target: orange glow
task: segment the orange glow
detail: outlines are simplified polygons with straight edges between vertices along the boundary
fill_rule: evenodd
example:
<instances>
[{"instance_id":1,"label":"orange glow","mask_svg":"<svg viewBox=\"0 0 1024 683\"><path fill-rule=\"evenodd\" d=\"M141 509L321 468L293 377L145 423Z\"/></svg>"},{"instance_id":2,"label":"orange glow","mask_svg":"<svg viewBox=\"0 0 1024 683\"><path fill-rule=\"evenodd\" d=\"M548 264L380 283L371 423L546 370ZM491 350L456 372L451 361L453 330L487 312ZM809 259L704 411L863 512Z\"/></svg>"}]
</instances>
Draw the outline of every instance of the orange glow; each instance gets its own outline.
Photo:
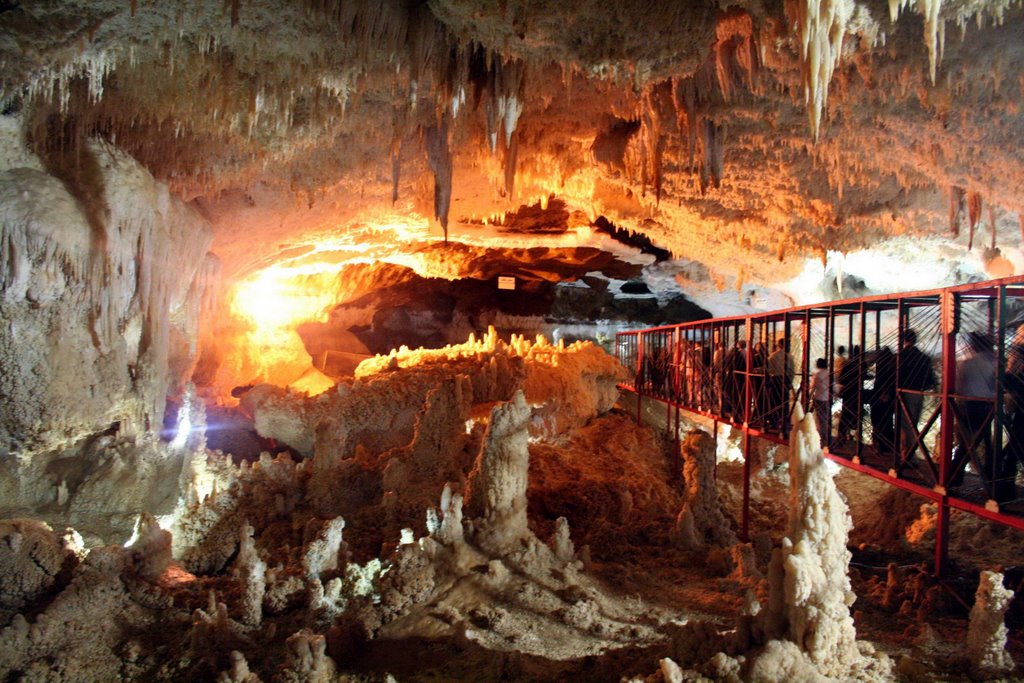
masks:
<instances>
[{"instance_id":1,"label":"orange glow","mask_svg":"<svg viewBox=\"0 0 1024 683\"><path fill-rule=\"evenodd\" d=\"M351 293L351 285L338 276L345 266L360 263L390 262L416 267L416 259L407 254L411 245L432 240L429 223L420 217L379 216L374 223L334 234L312 236L305 244L288 245L290 254L237 282L228 293L227 302L234 329L223 371L229 375L220 382L225 394L233 385L263 382L284 386L312 395L319 394L333 386L333 381L315 369L296 329L304 322L326 322L332 307Z\"/></svg>"},{"instance_id":2,"label":"orange glow","mask_svg":"<svg viewBox=\"0 0 1024 683\"><path fill-rule=\"evenodd\" d=\"M236 385L265 382L315 395L333 387L333 381L313 367L313 362L296 330L303 322L327 322L333 307L367 293L372 282L355 282L341 274L346 265L388 263L407 267L421 276L453 280L466 276L462 252L441 253L420 248L443 239L440 229L423 217L384 213L364 217L360 224L344 226L333 232L313 235L304 241L284 245L279 259L237 281L227 294L226 301L231 320L222 331L225 354L218 383L224 396ZM467 245L477 247L526 248L534 246L568 247L607 244L604 236L596 234L586 225L577 225L558 235L511 234L493 226L454 228L451 237Z\"/></svg>"}]
</instances>

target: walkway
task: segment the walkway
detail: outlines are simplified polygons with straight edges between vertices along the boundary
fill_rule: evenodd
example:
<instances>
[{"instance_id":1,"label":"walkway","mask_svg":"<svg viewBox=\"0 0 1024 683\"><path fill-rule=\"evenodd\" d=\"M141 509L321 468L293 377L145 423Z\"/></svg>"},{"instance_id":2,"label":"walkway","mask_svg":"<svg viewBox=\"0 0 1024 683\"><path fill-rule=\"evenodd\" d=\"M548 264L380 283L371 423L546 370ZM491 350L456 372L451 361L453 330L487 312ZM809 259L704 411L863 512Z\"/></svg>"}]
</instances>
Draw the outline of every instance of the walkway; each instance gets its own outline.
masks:
<instances>
[{"instance_id":1,"label":"walkway","mask_svg":"<svg viewBox=\"0 0 1024 683\"><path fill-rule=\"evenodd\" d=\"M949 511L956 508L1024 531L1024 488L1015 482L1024 460L1024 276L934 290L843 300L740 317L714 319L617 334L616 355L634 378L621 388L665 402L678 423L681 409L742 429L746 462L742 532L748 536L751 437L787 444L790 417L797 402L825 417L822 442L827 458L937 503L935 570L939 575L948 556Z\"/></svg>"}]
</instances>

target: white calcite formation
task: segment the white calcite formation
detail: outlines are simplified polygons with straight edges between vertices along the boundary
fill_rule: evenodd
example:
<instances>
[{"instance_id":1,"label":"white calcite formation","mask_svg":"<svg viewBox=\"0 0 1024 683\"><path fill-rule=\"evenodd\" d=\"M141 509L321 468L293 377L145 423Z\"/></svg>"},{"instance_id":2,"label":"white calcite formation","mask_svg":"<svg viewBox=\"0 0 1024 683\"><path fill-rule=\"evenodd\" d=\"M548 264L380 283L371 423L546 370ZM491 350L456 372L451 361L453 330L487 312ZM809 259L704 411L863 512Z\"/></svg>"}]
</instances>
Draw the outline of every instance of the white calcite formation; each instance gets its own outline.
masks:
<instances>
[{"instance_id":1,"label":"white calcite formation","mask_svg":"<svg viewBox=\"0 0 1024 683\"><path fill-rule=\"evenodd\" d=\"M0 515L17 516L32 510L50 510L51 518L75 525L88 538L120 543L129 536L136 516L144 510L163 515L173 509L182 456L154 440L162 425L167 396L182 392L199 358L200 320L209 320L218 265L208 251L212 238L208 223L127 155L103 141L83 141L76 155L82 165L73 181L64 176L70 169L47 170L18 136L0 135L0 456L11 464L0 471Z\"/></svg>"},{"instance_id":2,"label":"white calcite formation","mask_svg":"<svg viewBox=\"0 0 1024 683\"><path fill-rule=\"evenodd\" d=\"M691 674L719 680L763 682L789 680L814 681L890 681L893 664L885 654L876 654L872 645L857 640L850 608L855 599L848 574L850 554L846 547L851 523L846 502L835 486L824 459L812 415L804 415L798 406L793 417L789 457L791 483L788 529L780 547L774 550L766 579L768 606L762 607L751 593L737 629L723 632L709 624L690 622L673 637L673 660L696 668ZM739 565L751 564L742 558L744 546L738 546Z\"/></svg>"},{"instance_id":3,"label":"white calcite formation","mask_svg":"<svg viewBox=\"0 0 1024 683\"><path fill-rule=\"evenodd\" d=\"M835 486L832 474L826 466L812 415L803 416L798 408L791 434L789 463L791 482L790 514L787 532L781 547L774 551L769 569L769 600L765 614L766 634L773 638L781 638L795 643L820 672L828 676L840 678L846 676L860 664L861 656L857 647L855 630L850 608L856 598L851 588L848 572L851 554L847 549L847 539L852 524L846 502Z\"/></svg>"},{"instance_id":4,"label":"white calcite formation","mask_svg":"<svg viewBox=\"0 0 1024 683\"><path fill-rule=\"evenodd\" d=\"M4 577L0 591L0 624L8 623L14 615L32 605L41 597L59 587L61 579L66 581L71 570L79 562L76 553L45 523L33 520L6 520L0 523L0 576Z\"/></svg>"},{"instance_id":5,"label":"white calcite formation","mask_svg":"<svg viewBox=\"0 0 1024 683\"><path fill-rule=\"evenodd\" d=\"M981 574L973 605L970 612L967 640L967 649L973 674L981 678L991 678L1003 676L1013 671L1015 665L1012 657L1007 650L1007 629L1004 622L1006 612L1014 596L1014 591L1008 589L1003 586L1003 574L984 570Z\"/></svg>"},{"instance_id":6,"label":"white calcite formation","mask_svg":"<svg viewBox=\"0 0 1024 683\"><path fill-rule=\"evenodd\" d=\"M311 498L320 516L342 516L379 501L380 491L405 490L405 499L388 498L391 512L405 514L428 507L446 482L460 479L466 462L472 462L480 435L472 429L494 401L508 401L520 388L528 404L525 425L534 435L563 433L612 408L625 372L615 360L592 343L552 344L540 337L534 343L516 336L506 344L491 327L485 338L439 349L400 350L362 362L354 379L313 398L264 384L252 389L242 401L253 412L259 433L288 444L312 458Z\"/></svg>"},{"instance_id":7,"label":"white calcite formation","mask_svg":"<svg viewBox=\"0 0 1024 683\"><path fill-rule=\"evenodd\" d=\"M240 531L238 555L234 567L234 574L242 586L242 612L241 621L248 626L259 626L262 620L262 611L263 601L266 589L266 563L260 558L253 539L253 528L246 522Z\"/></svg>"},{"instance_id":8,"label":"white calcite formation","mask_svg":"<svg viewBox=\"0 0 1024 683\"><path fill-rule=\"evenodd\" d=\"M149 581L156 581L166 570L172 558L171 545L171 534L161 528L154 517L148 513L143 513L137 521L133 541L126 547L133 562L134 571L141 577Z\"/></svg>"},{"instance_id":9,"label":"white calcite formation","mask_svg":"<svg viewBox=\"0 0 1024 683\"><path fill-rule=\"evenodd\" d=\"M532 414L521 391L516 393L512 400L495 408L492 413L484 447L469 478L469 513L480 520L476 525L477 539L484 547L497 551L506 550L528 536L526 501L527 477L529 467L528 434L527 426Z\"/></svg>"},{"instance_id":10,"label":"white calcite formation","mask_svg":"<svg viewBox=\"0 0 1024 683\"><path fill-rule=\"evenodd\" d=\"M83 559L58 535L35 523L9 523L8 548L34 550L38 563L23 552L0 556L7 571L0 578L7 628L0 632L0 676L45 674L53 663L68 672L68 680L119 680L335 681L339 664L327 652L332 641L341 652L364 640L448 637L496 649L514 649L567 660L631 643L653 643L657 632L643 621L644 603L612 597L586 576L573 544L571 527L563 517L555 522L550 547L531 531L526 514L532 408L518 389L510 399L491 407L467 442L473 456L461 462L434 445L435 462L455 473L441 489L440 505L408 522L386 500L414 500L424 480L397 478L393 493L376 486L377 498L355 513L356 522L318 517L312 468L285 455L237 465L216 453L189 452L180 480L185 487L167 533L150 514L140 516L131 545L95 548ZM357 524L364 531L386 528L391 539L379 558L356 564L342 533ZM428 400L411 417L415 433L467 435L464 414L456 410L432 415ZM413 367L383 373L373 381L375 391L401 394L404 376L434 378L436 386L457 386L442 367ZM115 617L125 628L93 637L84 626ZM459 366L466 377L481 375L472 367L493 367L492 359L466 357ZM373 447L371 429L350 422L360 452ZM164 646L143 646L140 635L159 627L164 633ZM378 453L383 460L410 451L402 446ZM555 355L589 352L581 345L551 352ZM538 623L546 637L522 639ZM463 512L464 491L474 503ZM365 451L354 459L369 466ZM401 525L426 529L426 536ZM495 602L487 595L510 596Z\"/></svg>"},{"instance_id":11,"label":"white calcite formation","mask_svg":"<svg viewBox=\"0 0 1024 683\"><path fill-rule=\"evenodd\" d=\"M34 453L82 439L116 423L128 433L143 433L162 422L166 394L182 387L196 361L202 298L211 296L216 270L206 255L212 240L208 223L124 153L106 143L90 142L79 152L94 165L93 192L87 200L74 197L62 181L37 167L0 167L0 321L0 390L6 398L0 405L0 448L5 452Z\"/></svg>"}]
</instances>

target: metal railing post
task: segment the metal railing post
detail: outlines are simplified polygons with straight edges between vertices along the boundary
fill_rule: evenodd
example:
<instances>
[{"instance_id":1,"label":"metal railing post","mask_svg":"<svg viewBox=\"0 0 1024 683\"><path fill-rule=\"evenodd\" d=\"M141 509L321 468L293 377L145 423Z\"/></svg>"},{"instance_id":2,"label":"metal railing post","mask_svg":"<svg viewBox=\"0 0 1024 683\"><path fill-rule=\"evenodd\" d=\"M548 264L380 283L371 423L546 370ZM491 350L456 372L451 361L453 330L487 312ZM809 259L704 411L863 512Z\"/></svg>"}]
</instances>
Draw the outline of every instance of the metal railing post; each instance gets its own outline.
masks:
<instances>
[{"instance_id":1,"label":"metal railing post","mask_svg":"<svg viewBox=\"0 0 1024 683\"><path fill-rule=\"evenodd\" d=\"M752 393L751 371L752 359L752 319L748 316L745 323L746 353L746 369L744 395L745 396L743 425L744 475L742 525L742 541L749 542L750 495L751 463L751 441L750 428Z\"/></svg>"},{"instance_id":2,"label":"metal railing post","mask_svg":"<svg viewBox=\"0 0 1024 683\"><path fill-rule=\"evenodd\" d=\"M949 523L948 487L951 475L955 413L953 409L953 403L956 390L956 348L958 301L955 294L945 290L941 295L940 308L942 339L942 353L941 404L939 444L940 451L939 466L939 484L936 488L941 495L937 505L937 520L935 554L935 576L941 576L944 565L948 557L948 545Z\"/></svg>"},{"instance_id":3,"label":"metal railing post","mask_svg":"<svg viewBox=\"0 0 1024 683\"><path fill-rule=\"evenodd\" d=\"M995 327L997 331L996 342L997 346L996 381L996 391L993 423L993 440L990 452L990 462L985 464L986 468L992 470L991 476L992 486L991 497L995 499L996 479L996 474L1002 474L1002 469L995 464L1002 462L1003 438L1003 424L1005 420L1003 387L1005 379L1006 351L1005 344L1006 309L1006 286L1000 285L997 290L996 321Z\"/></svg>"}]
</instances>

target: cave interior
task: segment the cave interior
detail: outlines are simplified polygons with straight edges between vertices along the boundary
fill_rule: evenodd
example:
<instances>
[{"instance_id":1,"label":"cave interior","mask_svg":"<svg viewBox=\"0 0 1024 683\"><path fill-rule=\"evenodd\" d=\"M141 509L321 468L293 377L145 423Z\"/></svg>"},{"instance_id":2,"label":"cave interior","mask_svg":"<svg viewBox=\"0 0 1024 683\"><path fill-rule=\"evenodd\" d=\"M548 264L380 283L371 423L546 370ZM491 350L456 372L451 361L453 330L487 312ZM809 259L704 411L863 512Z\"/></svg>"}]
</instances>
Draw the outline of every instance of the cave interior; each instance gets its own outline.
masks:
<instances>
[{"instance_id":1,"label":"cave interior","mask_svg":"<svg viewBox=\"0 0 1024 683\"><path fill-rule=\"evenodd\" d=\"M691 2L472 0L0 0L0 681L379 681L400 680L879 681L1021 680L1024 657L1023 532L958 511L949 521L952 565L940 578L929 570L937 519L934 504L824 461L812 416L796 411L789 446L757 442L744 461L739 431L690 414L673 426L661 404L618 390L632 378L613 356L618 331L1024 275L1024 4L1019 0L695 0ZM745 485L753 500L750 538L737 535Z\"/></svg>"}]
</instances>

